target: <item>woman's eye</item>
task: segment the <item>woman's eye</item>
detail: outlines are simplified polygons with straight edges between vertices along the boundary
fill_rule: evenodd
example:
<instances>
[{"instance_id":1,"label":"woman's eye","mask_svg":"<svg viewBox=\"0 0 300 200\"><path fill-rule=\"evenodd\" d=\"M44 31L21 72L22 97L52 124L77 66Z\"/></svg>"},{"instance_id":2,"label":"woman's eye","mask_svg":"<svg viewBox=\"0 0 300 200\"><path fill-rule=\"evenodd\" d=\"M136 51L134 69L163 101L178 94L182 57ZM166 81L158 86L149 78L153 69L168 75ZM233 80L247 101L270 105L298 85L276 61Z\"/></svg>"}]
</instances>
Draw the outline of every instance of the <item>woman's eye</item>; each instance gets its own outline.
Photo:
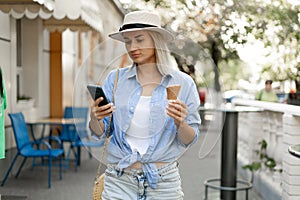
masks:
<instances>
[{"instance_id":1,"label":"woman's eye","mask_svg":"<svg viewBox=\"0 0 300 200\"><path fill-rule=\"evenodd\" d=\"M143 39L138 39L137 42L139 43L143 42Z\"/></svg>"}]
</instances>

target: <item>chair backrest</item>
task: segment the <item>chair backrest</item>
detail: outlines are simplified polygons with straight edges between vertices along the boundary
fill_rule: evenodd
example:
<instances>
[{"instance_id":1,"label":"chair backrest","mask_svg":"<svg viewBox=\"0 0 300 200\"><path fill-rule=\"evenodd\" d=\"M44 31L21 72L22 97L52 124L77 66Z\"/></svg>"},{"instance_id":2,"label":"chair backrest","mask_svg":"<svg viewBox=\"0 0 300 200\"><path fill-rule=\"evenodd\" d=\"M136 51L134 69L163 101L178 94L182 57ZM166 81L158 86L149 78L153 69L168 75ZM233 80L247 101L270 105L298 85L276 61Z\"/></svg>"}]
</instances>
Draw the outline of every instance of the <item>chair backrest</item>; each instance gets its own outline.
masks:
<instances>
[{"instance_id":1,"label":"chair backrest","mask_svg":"<svg viewBox=\"0 0 300 200\"><path fill-rule=\"evenodd\" d=\"M24 148L28 148L32 149L32 147L30 144L30 140L27 125L24 118L23 114L20 112L16 113L10 113L8 114L11 120L12 125L16 143L18 151L20 152L20 150Z\"/></svg>"},{"instance_id":2,"label":"chair backrest","mask_svg":"<svg viewBox=\"0 0 300 200\"><path fill-rule=\"evenodd\" d=\"M87 122L88 112L88 108L86 107L65 107L64 114L64 118L73 118L80 119L80 121L75 121L75 126L65 125L62 126L62 131L60 136L62 139L63 140L70 140L74 141L74 140L78 139L79 133L81 138L86 136L85 133Z\"/></svg>"}]
</instances>

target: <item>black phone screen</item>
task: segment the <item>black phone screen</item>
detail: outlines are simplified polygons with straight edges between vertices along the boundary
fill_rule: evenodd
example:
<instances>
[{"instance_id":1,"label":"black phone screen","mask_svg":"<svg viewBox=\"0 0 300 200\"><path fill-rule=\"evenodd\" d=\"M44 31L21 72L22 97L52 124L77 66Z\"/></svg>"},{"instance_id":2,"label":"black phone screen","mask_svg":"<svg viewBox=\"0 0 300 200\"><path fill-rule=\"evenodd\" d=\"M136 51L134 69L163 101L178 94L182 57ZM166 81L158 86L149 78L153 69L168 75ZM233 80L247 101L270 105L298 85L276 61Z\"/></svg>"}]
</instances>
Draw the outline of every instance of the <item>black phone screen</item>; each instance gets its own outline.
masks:
<instances>
[{"instance_id":1,"label":"black phone screen","mask_svg":"<svg viewBox=\"0 0 300 200\"><path fill-rule=\"evenodd\" d=\"M104 105L108 104L108 101L102 88L100 87L102 86L92 84L88 84L87 87L88 90L90 94L94 101L101 97L103 97L103 99L98 105L99 107Z\"/></svg>"}]
</instances>

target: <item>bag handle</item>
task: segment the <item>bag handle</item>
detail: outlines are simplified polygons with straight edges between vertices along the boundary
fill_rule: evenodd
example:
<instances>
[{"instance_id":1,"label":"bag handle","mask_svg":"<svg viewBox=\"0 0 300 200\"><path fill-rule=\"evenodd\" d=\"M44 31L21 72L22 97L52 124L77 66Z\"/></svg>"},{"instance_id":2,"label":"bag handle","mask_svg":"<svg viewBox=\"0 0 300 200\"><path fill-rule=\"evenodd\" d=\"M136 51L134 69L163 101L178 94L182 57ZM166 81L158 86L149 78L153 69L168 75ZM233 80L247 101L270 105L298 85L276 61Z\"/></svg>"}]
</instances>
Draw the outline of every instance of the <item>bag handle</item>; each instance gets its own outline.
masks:
<instances>
[{"instance_id":1,"label":"bag handle","mask_svg":"<svg viewBox=\"0 0 300 200\"><path fill-rule=\"evenodd\" d=\"M110 114L109 122L108 126L108 130L107 128L105 135L106 136L104 145L101 156L101 160L99 164L97 171L96 178L95 176L95 180L96 182L99 178L101 174L100 170L101 172L102 162L101 162L104 158L104 155L108 144L110 140L109 138L110 128L112 120L112 114ZM112 101L114 104L114 93L115 93L118 81L119 73L119 69L117 69L116 76L114 82L114 86L112 94Z\"/></svg>"}]
</instances>

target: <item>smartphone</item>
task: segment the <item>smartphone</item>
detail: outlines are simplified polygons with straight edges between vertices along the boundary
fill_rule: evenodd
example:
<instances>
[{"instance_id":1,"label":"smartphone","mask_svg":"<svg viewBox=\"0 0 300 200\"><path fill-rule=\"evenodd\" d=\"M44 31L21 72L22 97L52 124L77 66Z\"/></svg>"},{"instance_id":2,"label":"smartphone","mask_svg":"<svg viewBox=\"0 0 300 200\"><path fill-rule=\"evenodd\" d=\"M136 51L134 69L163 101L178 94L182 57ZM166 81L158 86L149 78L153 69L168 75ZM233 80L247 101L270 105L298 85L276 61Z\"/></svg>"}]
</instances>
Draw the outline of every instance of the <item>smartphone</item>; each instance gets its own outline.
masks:
<instances>
[{"instance_id":1,"label":"smartphone","mask_svg":"<svg viewBox=\"0 0 300 200\"><path fill-rule=\"evenodd\" d=\"M92 84L88 84L87 87L88 90L90 94L94 101L101 97L103 97L103 99L98 105L99 107L108 104L108 101L102 88L100 87L102 86Z\"/></svg>"}]
</instances>

